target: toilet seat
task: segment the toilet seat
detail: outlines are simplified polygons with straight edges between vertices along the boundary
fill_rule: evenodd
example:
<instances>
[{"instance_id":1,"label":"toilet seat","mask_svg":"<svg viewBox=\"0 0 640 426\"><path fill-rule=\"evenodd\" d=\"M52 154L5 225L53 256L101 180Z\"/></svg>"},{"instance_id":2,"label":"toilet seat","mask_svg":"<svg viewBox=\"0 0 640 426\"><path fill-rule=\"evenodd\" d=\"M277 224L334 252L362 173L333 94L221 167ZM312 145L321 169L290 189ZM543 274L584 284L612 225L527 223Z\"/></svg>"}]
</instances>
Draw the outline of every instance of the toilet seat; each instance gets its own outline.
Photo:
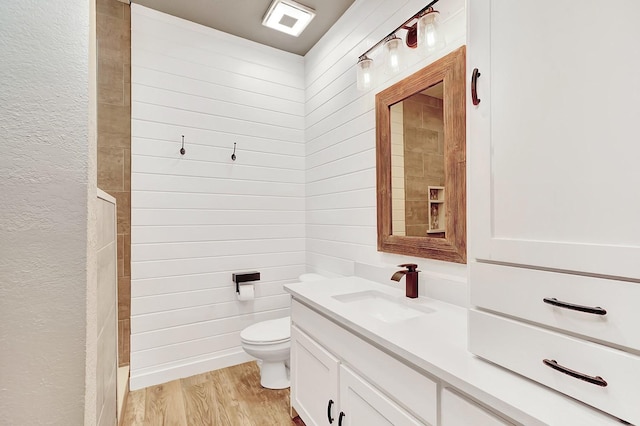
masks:
<instances>
[{"instance_id":1,"label":"toilet seat","mask_svg":"<svg viewBox=\"0 0 640 426\"><path fill-rule=\"evenodd\" d=\"M240 336L242 341L254 345L272 345L287 342L290 340L291 333L290 324L290 316L278 319L263 321L250 326L241 331Z\"/></svg>"}]
</instances>

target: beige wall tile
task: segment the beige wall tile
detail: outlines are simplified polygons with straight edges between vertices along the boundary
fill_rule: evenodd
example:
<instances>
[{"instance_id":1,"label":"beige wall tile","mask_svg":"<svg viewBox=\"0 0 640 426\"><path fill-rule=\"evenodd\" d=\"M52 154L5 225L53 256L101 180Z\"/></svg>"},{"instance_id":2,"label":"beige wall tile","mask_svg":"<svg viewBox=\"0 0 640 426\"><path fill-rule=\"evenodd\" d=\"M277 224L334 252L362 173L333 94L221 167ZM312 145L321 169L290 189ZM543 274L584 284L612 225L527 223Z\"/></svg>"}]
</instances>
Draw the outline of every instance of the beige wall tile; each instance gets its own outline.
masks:
<instances>
[{"instance_id":1,"label":"beige wall tile","mask_svg":"<svg viewBox=\"0 0 640 426\"><path fill-rule=\"evenodd\" d=\"M126 319L130 319L131 311L130 312L131 292L130 277L119 277L118 280L118 319L121 320Z\"/></svg>"},{"instance_id":2,"label":"beige wall tile","mask_svg":"<svg viewBox=\"0 0 640 426\"><path fill-rule=\"evenodd\" d=\"M126 148L123 152L124 167L123 168L124 175L123 176L124 180L123 185L123 189L126 193L131 191L131 150Z\"/></svg>"},{"instance_id":3,"label":"beige wall tile","mask_svg":"<svg viewBox=\"0 0 640 426\"><path fill-rule=\"evenodd\" d=\"M98 173L98 186L105 191L124 191L124 150L119 148L109 148L99 147L97 155Z\"/></svg>"},{"instance_id":4,"label":"beige wall tile","mask_svg":"<svg viewBox=\"0 0 640 426\"><path fill-rule=\"evenodd\" d=\"M124 66L122 62L114 59L105 59L103 58L98 61L98 103L102 103L125 106L124 73Z\"/></svg>"},{"instance_id":5,"label":"beige wall tile","mask_svg":"<svg viewBox=\"0 0 640 426\"><path fill-rule=\"evenodd\" d=\"M131 234L124 234L124 256L123 260L124 264L124 276L131 276L131 269L130 271L131 264Z\"/></svg>"},{"instance_id":6,"label":"beige wall tile","mask_svg":"<svg viewBox=\"0 0 640 426\"><path fill-rule=\"evenodd\" d=\"M98 130L99 136L98 143L101 144L100 135L105 134L126 137L127 143L126 147L130 147L131 121L131 117L130 106L129 106L103 104L98 104ZM107 144L108 140L103 142ZM99 145L102 146L110 146L108 145Z\"/></svg>"},{"instance_id":7,"label":"beige wall tile","mask_svg":"<svg viewBox=\"0 0 640 426\"><path fill-rule=\"evenodd\" d=\"M118 320L118 336L119 344L118 342L119 356L119 366L129 365L130 353L130 319L124 320Z\"/></svg>"},{"instance_id":8,"label":"beige wall tile","mask_svg":"<svg viewBox=\"0 0 640 426\"><path fill-rule=\"evenodd\" d=\"M96 13L99 15L105 15L113 18L124 19L125 15L125 8L128 9L130 8L123 3L116 0L96 0ZM98 16L97 19L99 22L102 18L102 16Z\"/></svg>"},{"instance_id":9,"label":"beige wall tile","mask_svg":"<svg viewBox=\"0 0 640 426\"><path fill-rule=\"evenodd\" d=\"M130 200L130 192L110 191L108 192L117 199L117 233L120 234L130 234L131 213ZM125 257L126 255L126 249L125 251Z\"/></svg>"}]
</instances>

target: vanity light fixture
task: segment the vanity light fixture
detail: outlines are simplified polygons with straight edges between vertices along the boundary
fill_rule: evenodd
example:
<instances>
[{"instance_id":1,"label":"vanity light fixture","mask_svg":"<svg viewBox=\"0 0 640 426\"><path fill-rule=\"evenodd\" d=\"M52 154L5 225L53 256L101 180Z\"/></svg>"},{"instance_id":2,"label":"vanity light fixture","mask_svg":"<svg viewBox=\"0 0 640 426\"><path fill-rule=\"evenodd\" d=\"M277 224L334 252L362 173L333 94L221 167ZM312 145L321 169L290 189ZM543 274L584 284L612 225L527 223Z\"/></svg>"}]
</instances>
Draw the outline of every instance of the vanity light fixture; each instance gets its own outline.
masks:
<instances>
[{"instance_id":1,"label":"vanity light fixture","mask_svg":"<svg viewBox=\"0 0 640 426\"><path fill-rule=\"evenodd\" d=\"M419 43L424 50L425 48L427 52L431 52L443 47L444 43L441 35L439 31L439 12L431 7L424 11L418 19L418 37Z\"/></svg>"},{"instance_id":2,"label":"vanity light fixture","mask_svg":"<svg viewBox=\"0 0 640 426\"><path fill-rule=\"evenodd\" d=\"M387 74L391 75L395 74L400 71L401 67L402 55L402 41L395 33L391 35L386 37L383 43L384 59L385 67Z\"/></svg>"},{"instance_id":3,"label":"vanity light fixture","mask_svg":"<svg viewBox=\"0 0 640 426\"><path fill-rule=\"evenodd\" d=\"M384 56L383 54L385 72L391 75L400 71L402 64L402 40L397 36L397 32L402 29L407 30L406 43L409 48L421 48L426 52L431 52L444 47L444 40L439 32L438 12L431 7L440 0L432 0L427 5L385 37L359 56L357 64L357 88L361 91L367 91L372 87L373 73L373 60L366 56L379 46L383 46ZM416 21L411 25L412 21Z\"/></svg>"},{"instance_id":4,"label":"vanity light fixture","mask_svg":"<svg viewBox=\"0 0 640 426\"><path fill-rule=\"evenodd\" d=\"M369 90L372 85L372 68L373 60L369 58L365 55L364 55L359 58L357 66L357 86L358 90L362 91Z\"/></svg>"},{"instance_id":5,"label":"vanity light fixture","mask_svg":"<svg viewBox=\"0 0 640 426\"><path fill-rule=\"evenodd\" d=\"M315 16L315 10L291 0L273 0L262 20L263 25L296 37L299 36Z\"/></svg>"}]
</instances>

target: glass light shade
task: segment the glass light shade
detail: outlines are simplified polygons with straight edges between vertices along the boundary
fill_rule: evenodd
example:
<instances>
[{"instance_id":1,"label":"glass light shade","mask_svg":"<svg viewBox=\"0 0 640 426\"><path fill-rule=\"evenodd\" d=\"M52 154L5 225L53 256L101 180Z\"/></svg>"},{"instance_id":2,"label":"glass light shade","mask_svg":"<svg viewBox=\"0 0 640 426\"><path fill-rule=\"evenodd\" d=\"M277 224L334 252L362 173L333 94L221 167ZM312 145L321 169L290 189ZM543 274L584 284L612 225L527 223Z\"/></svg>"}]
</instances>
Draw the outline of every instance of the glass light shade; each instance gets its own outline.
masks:
<instances>
[{"instance_id":1,"label":"glass light shade","mask_svg":"<svg viewBox=\"0 0 640 426\"><path fill-rule=\"evenodd\" d=\"M444 47L444 39L440 31L439 18L439 12L431 9L418 19L418 47L428 52L432 52Z\"/></svg>"},{"instance_id":2,"label":"glass light shade","mask_svg":"<svg viewBox=\"0 0 640 426\"><path fill-rule=\"evenodd\" d=\"M386 39L383 45L385 68L386 73L392 75L400 71L401 67L402 55L401 47L402 49L402 40L394 34Z\"/></svg>"},{"instance_id":3,"label":"glass light shade","mask_svg":"<svg viewBox=\"0 0 640 426\"><path fill-rule=\"evenodd\" d=\"M365 91L370 89L372 85L372 80L373 60L366 56L362 56L359 60L357 64L357 89L361 91Z\"/></svg>"}]
</instances>

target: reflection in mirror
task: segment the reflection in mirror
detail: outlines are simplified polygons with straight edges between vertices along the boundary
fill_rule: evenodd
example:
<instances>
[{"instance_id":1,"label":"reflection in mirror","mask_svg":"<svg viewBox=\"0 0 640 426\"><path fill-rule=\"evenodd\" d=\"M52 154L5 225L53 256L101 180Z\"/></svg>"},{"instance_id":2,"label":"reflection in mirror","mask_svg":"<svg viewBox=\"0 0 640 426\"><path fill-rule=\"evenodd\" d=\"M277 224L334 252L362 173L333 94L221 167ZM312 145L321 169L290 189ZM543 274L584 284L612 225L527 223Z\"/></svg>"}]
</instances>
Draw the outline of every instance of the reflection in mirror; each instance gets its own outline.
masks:
<instances>
[{"instance_id":1,"label":"reflection in mirror","mask_svg":"<svg viewBox=\"0 0 640 426\"><path fill-rule=\"evenodd\" d=\"M432 237L445 238L444 199L445 177L443 83L440 82L395 104L390 107L391 123L392 222L392 234L402 236Z\"/></svg>"}]
</instances>

